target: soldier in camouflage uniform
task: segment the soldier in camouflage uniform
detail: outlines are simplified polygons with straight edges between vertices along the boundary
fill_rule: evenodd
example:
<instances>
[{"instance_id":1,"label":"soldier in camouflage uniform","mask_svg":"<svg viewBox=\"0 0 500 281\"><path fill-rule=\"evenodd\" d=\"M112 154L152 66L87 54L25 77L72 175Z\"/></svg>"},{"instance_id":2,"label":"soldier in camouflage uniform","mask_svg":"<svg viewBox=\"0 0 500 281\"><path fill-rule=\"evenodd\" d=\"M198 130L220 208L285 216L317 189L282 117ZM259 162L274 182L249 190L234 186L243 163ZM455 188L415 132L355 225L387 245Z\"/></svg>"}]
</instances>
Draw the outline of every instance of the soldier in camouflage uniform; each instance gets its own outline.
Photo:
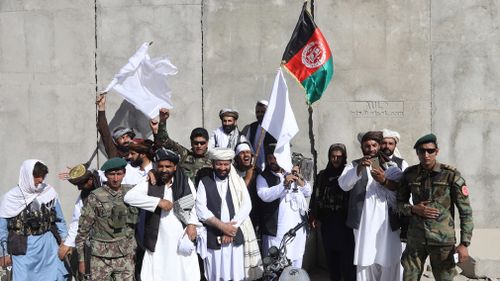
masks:
<instances>
[{"instance_id":1,"label":"soldier in camouflage uniform","mask_svg":"<svg viewBox=\"0 0 500 281\"><path fill-rule=\"evenodd\" d=\"M162 108L160 110L159 125L156 120L152 120L150 124L154 135L155 143L158 147L164 147L173 151L180 155L181 159L180 158L179 166L183 168L186 174L197 187L197 173L203 168L212 168L212 163L208 158L206 153L208 149L208 144L209 136L207 131L203 128L197 128L193 129L190 136L191 144L191 150L190 150L169 138L166 126L166 121L169 117L169 110Z\"/></svg>"},{"instance_id":2,"label":"soldier in camouflage uniform","mask_svg":"<svg viewBox=\"0 0 500 281\"><path fill-rule=\"evenodd\" d=\"M420 280L426 258L430 255L430 261L435 279L445 281L452 280L456 274L454 254L458 253L460 263L468 258L468 247L470 243L473 229L472 212L469 200L469 192L465 182L460 173L454 167L437 162L436 157L439 151L435 134L430 134L420 138L414 146L421 164L409 167L405 170L397 196L399 211L406 215L410 216L407 247L402 256L402 264L404 269L403 280L407 281ZM454 212L455 205L459 212L461 233L460 244L456 247ZM414 205L409 204L411 194Z\"/></svg>"},{"instance_id":3,"label":"soldier in camouflage uniform","mask_svg":"<svg viewBox=\"0 0 500 281\"><path fill-rule=\"evenodd\" d=\"M86 272L85 256L84 249L85 243L90 243L90 280L134 280L134 255L136 247L136 242L134 236L134 227L137 220L138 210L124 203L124 196L131 186L121 184L125 173L126 161L121 158L113 158L105 162L101 168L107 179L107 184L91 192L86 203L82 209L76 241L77 250L80 258L79 267L80 275Z\"/></svg>"}]
</instances>

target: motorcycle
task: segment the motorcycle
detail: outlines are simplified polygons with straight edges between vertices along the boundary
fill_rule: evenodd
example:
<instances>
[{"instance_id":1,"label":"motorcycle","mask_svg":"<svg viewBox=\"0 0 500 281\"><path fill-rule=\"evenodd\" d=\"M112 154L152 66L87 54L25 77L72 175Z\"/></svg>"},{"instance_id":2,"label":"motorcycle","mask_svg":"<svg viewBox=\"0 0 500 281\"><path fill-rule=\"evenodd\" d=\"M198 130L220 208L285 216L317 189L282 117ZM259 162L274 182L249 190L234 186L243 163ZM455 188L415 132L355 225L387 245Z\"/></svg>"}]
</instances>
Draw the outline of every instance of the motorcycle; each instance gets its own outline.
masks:
<instances>
[{"instance_id":1,"label":"motorcycle","mask_svg":"<svg viewBox=\"0 0 500 281\"><path fill-rule=\"evenodd\" d=\"M305 220L298 224L287 232L283 237L278 248L274 246L268 249L268 256L263 259L264 271L262 280L267 281L309 281L310 279L306 271L300 268L292 267L291 260L286 257L286 246L295 239L296 233L298 230L307 224L307 220Z\"/></svg>"}]
</instances>

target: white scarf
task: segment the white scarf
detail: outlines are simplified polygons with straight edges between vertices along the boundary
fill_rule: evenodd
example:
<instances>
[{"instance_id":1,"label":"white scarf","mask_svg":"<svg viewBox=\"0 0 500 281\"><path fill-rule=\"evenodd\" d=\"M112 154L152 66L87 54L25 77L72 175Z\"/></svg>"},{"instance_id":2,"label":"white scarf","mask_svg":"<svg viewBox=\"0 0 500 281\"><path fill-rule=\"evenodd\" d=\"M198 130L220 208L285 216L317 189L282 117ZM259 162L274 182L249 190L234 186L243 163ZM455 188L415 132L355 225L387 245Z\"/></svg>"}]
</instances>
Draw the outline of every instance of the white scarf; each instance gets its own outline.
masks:
<instances>
[{"instance_id":1,"label":"white scarf","mask_svg":"<svg viewBox=\"0 0 500 281\"><path fill-rule=\"evenodd\" d=\"M45 203L45 204L57 198L57 194L54 188L44 182L36 186L34 183L33 170L36 162L44 163L42 161L35 159L28 159L30 160L25 160L21 166L20 170L18 186L14 187L4 195L0 203L0 217L5 218L11 218L16 216L20 213L32 202L36 199L40 204Z\"/></svg>"},{"instance_id":2,"label":"white scarf","mask_svg":"<svg viewBox=\"0 0 500 281\"><path fill-rule=\"evenodd\" d=\"M262 261L258 244L252 223L249 217L247 217L240 226L244 239L244 258L245 280L255 280L261 278L263 273ZM239 209L243 201L243 190L247 189L245 182L238 174L234 166L232 166L229 175L229 187L234 207L236 213Z\"/></svg>"}]
</instances>

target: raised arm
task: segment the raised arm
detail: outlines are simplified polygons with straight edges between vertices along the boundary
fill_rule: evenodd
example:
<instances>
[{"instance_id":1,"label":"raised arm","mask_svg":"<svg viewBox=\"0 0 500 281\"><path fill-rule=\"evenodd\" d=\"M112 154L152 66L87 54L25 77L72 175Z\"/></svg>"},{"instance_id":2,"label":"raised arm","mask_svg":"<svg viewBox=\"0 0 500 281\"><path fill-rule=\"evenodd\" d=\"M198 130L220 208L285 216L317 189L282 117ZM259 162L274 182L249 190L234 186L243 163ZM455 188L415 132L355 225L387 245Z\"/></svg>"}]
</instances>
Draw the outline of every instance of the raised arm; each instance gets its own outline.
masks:
<instances>
[{"instance_id":1,"label":"raised arm","mask_svg":"<svg viewBox=\"0 0 500 281\"><path fill-rule=\"evenodd\" d=\"M96 97L96 103L98 107L98 120L97 122L98 130L101 136L105 149L108 158L119 157L117 149L112 137L107 120L105 112L106 95L101 95Z\"/></svg>"}]
</instances>

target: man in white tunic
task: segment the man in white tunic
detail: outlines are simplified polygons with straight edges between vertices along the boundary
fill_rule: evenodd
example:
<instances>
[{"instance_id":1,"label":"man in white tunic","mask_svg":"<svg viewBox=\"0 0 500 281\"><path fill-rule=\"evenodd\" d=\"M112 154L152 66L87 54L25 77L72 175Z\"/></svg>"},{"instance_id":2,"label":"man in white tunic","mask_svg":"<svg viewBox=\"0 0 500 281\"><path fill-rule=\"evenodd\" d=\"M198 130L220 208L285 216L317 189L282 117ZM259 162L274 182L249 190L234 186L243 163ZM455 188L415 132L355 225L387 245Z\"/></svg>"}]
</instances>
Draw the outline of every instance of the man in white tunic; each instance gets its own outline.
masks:
<instances>
[{"instance_id":1,"label":"man in white tunic","mask_svg":"<svg viewBox=\"0 0 500 281\"><path fill-rule=\"evenodd\" d=\"M265 202L261 212L261 221L262 245L264 256L267 256L268 249L273 246L279 247L284 234L304 220L308 206L307 202L305 198L310 197L312 193L312 189L308 182L303 179L298 173L298 168L296 165L290 174L285 174L283 170L277 163L272 149L268 148L266 154L267 161L265 170L257 178L257 195ZM296 237L287 247L287 257L291 260L294 267L301 268L305 248L306 236L306 229L303 227L296 232Z\"/></svg>"},{"instance_id":2,"label":"man in white tunic","mask_svg":"<svg viewBox=\"0 0 500 281\"><path fill-rule=\"evenodd\" d=\"M354 264L357 265L357 280L361 281L368 280L384 281L388 280L395 281L400 280L400 268L401 246L399 238L399 227L393 231L389 219L389 207L395 205L395 191L397 184L394 180L401 176L399 168L394 167L395 171L389 169L385 171L378 165L383 161L379 151L383 133L372 131L364 134L361 140L361 147L364 157L347 165L339 179L339 186L345 191L350 191L348 216L346 224L354 230L355 242Z\"/></svg>"},{"instance_id":3,"label":"man in white tunic","mask_svg":"<svg viewBox=\"0 0 500 281\"><path fill-rule=\"evenodd\" d=\"M155 173L158 185L152 185L146 181L138 184L125 195L124 201L133 206L146 210L145 226L147 230L144 236L144 246L146 250L140 275L142 280L154 281L159 280L200 280L200 275L197 257L193 241L196 237L196 225L200 224L197 218L194 206L195 198L195 189L193 183L184 174L180 167L176 167L180 156L169 150L160 147L155 156L156 168ZM187 243L188 247L178 247Z\"/></svg>"},{"instance_id":4,"label":"man in white tunic","mask_svg":"<svg viewBox=\"0 0 500 281\"><path fill-rule=\"evenodd\" d=\"M231 166L231 162L234 157L234 151L226 148L215 148L209 151L209 157L212 161L213 167L213 174L202 177L198 185L196 204L197 215L206 227L207 233L206 241L207 253L205 260L205 276L209 281L232 280L236 281L240 280L251 279L248 273L247 258L244 252L244 243L246 247L247 236L251 236L250 230L255 236L249 217L251 206L250 196L242 179ZM259 254L257 246L255 253Z\"/></svg>"},{"instance_id":5,"label":"man in white tunic","mask_svg":"<svg viewBox=\"0 0 500 281\"><path fill-rule=\"evenodd\" d=\"M62 261L67 255L71 255L70 259L73 272L77 272L78 259L76 251L72 251L76 247L75 240L77 234L79 219L81 214L81 210L87 198L91 191L101 186L101 183L99 174L96 170L88 169L88 164L80 164L70 169L68 173L63 173L64 179L66 179L72 184L76 186L80 192L75 203L72 216L71 222L68 229L68 234L64 242L60 244L58 254L59 257Z\"/></svg>"},{"instance_id":6,"label":"man in white tunic","mask_svg":"<svg viewBox=\"0 0 500 281\"><path fill-rule=\"evenodd\" d=\"M218 128L213 131L209 139L209 150L217 147L235 149L236 145L239 141L240 134L239 130L237 126L237 122L239 115L238 111L231 109L222 109L219 113L222 125Z\"/></svg>"},{"instance_id":7,"label":"man in white tunic","mask_svg":"<svg viewBox=\"0 0 500 281\"><path fill-rule=\"evenodd\" d=\"M126 174L122 184L126 184L135 185L147 179L148 172L152 169L153 165L153 141L147 139L133 142L129 146L129 150L128 159L129 163L126 167Z\"/></svg>"}]
</instances>

